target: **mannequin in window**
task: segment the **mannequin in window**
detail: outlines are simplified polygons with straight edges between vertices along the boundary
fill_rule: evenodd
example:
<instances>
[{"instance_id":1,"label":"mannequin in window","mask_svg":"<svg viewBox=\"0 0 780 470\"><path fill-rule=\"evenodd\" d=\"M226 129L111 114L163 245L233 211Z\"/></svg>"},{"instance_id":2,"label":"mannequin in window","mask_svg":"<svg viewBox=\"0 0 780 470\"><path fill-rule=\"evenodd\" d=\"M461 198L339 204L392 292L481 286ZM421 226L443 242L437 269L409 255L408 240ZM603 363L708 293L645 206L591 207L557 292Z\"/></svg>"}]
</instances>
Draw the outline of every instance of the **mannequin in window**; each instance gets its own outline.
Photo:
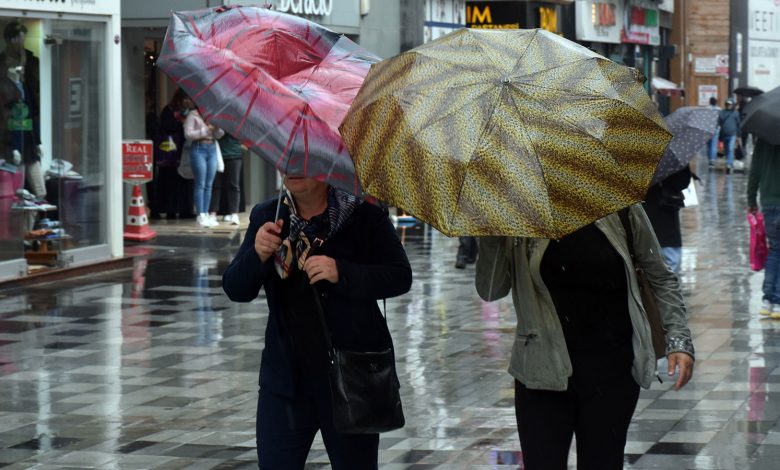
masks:
<instances>
[{"instance_id":1,"label":"mannequin in window","mask_svg":"<svg viewBox=\"0 0 780 470\"><path fill-rule=\"evenodd\" d=\"M2 30L6 46L0 57L0 64L6 72L6 80L10 81L15 98L11 100L4 100L3 106L8 108L4 112L7 118L0 124L7 132L10 152L16 162L20 158L24 164L27 184L31 192L41 200L47 195L41 165L42 149L40 144L39 109L39 61L32 52L24 48L24 40L28 29L18 21L12 21Z\"/></svg>"}]
</instances>

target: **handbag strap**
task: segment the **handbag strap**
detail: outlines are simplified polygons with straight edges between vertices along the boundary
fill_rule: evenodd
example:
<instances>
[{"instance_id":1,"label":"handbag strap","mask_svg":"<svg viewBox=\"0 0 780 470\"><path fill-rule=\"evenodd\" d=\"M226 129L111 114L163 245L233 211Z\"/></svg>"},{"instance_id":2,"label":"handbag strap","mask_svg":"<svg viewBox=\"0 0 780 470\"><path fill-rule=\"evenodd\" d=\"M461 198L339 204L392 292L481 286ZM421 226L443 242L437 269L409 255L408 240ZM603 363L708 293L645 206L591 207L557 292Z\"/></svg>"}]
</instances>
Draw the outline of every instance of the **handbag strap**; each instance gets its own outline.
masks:
<instances>
[{"instance_id":1,"label":"handbag strap","mask_svg":"<svg viewBox=\"0 0 780 470\"><path fill-rule=\"evenodd\" d=\"M316 285L311 285L312 292L313 294L317 312L322 328L329 355L333 356L335 353L335 349L332 343L331 337L331 333L326 321L322 304L320 300L320 295ZM383 299L383 305L384 309L383 314L386 322L386 299Z\"/></svg>"},{"instance_id":2,"label":"handbag strap","mask_svg":"<svg viewBox=\"0 0 780 470\"><path fill-rule=\"evenodd\" d=\"M637 267L637 262L634 249L633 238L633 233L628 216L628 208L624 208L617 212L625 231L628 245L629 252L631 259L634 264L635 268Z\"/></svg>"}]
</instances>

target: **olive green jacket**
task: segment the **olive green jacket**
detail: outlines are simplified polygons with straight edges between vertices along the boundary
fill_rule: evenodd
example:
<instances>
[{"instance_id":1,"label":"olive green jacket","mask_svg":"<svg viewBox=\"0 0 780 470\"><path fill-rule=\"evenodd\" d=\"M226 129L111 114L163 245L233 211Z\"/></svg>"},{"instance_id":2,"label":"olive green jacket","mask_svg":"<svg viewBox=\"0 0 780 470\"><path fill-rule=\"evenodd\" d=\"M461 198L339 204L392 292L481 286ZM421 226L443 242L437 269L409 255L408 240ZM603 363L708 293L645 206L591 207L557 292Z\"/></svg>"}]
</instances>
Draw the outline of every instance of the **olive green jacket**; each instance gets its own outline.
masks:
<instances>
[{"instance_id":1,"label":"olive green jacket","mask_svg":"<svg viewBox=\"0 0 780 470\"><path fill-rule=\"evenodd\" d=\"M497 237L483 237L480 241L475 280L478 293L486 301L500 299L512 291L517 320L517 326L508 372L528 388L561 391L567 389L568 379L572 374L572 367L561 325L550 294L543 281L540 272L540 262L549 243L548 239ZM642 205L633 205L629 212L634 240L634 251L654 290L663 323L667 332L666 353L683 352L694 355L690 331L687 325L687 311L677 278L665 265L660 247ZM640 386L648 389L656 373L656 361L652 346L650 327L643 309L638 283L629 252L625 230L617 214L611 214L594 222L623 259L629 288L627 302L634 334L632 339L634 354L632 375Z\"/></svg>"}]
</instances>

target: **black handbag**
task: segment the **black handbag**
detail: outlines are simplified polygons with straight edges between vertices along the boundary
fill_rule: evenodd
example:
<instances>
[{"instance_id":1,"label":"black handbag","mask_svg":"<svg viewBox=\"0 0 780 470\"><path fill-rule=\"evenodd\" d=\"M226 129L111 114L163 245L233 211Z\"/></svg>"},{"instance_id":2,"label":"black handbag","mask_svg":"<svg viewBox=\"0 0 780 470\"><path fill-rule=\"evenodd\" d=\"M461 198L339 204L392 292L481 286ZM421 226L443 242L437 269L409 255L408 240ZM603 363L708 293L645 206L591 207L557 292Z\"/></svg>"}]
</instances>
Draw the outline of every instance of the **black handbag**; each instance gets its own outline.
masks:
<instances>
[{"instance_id":1,"label":"black handbag","mask_svg":"<svg viewBox=\"0 0 780 470\"><path fill-rule=\"evenodd\" d=\"M640 290L641 299L651 331L652 344L656 360L665 357L666 341L666 331L663 326L655 295L643 269L636 258L633 243L633 233L628 216L627 210L623 209L618 213L624 228L626 232L629 251L635 270Z\"/></svg>"},{"instance_id":2,"label":"black handbag","mask_svg":"<svg viewBox=\"0 0 780 470\"><path fill-rule=\"evenodd\" d=\"M333 346L321 303L316 288L312 286L318 313L322 325L329 356L329 368L328 373L334 429L340 433L358 434L387 432L403 427L405 422L399 391L400 387L396 374L394 353L391 348L382 351L365 352L338 350Z\"/></svg>"}]
</instances>

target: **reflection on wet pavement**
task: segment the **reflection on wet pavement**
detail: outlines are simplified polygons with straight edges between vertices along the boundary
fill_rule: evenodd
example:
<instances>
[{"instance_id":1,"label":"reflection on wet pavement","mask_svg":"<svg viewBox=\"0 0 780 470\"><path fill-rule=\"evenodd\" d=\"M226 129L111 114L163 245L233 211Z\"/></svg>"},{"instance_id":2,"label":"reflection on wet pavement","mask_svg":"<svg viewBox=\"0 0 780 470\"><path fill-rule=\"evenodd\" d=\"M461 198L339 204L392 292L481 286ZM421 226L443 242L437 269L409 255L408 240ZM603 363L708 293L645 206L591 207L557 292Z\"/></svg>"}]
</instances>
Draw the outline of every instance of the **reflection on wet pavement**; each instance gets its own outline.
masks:
<instances>
[{"instance_id":1,"label":"reflection on wet pavement","mask_svg":"<svg viewBox=\"0 0 780 470\"><path fill-rule=\"evenodd\" d=\"M233 304L221 293L220 276L235 248L149 246L149 256L137 259L136 268L0 293L0 468L97 468L104 469L255 468L254 422L259 361L267 309L262 296L250 304ZM627 446L626 468L695 469L777 469L780 453L780 321L757 318L762 274L748 270L745 212L745 175L703 170L699 206L683 209L684 240L682 280L690 310L698 357L695 379L682 392L671 391L671 379L642 392ZM473 268L454 270L456 242L418 224L399 228L416 275L410 294L387 302L388 320L396 343L407 427L382 435L380 459L382 469L522 468L520 448L515 429L512 381L506 370L513 335L514 317L510 298L494 303L480 302L473 286ZM307 468L327 468L327 458L320 438L316 439Z\"/></svg>"}]
</instances>

